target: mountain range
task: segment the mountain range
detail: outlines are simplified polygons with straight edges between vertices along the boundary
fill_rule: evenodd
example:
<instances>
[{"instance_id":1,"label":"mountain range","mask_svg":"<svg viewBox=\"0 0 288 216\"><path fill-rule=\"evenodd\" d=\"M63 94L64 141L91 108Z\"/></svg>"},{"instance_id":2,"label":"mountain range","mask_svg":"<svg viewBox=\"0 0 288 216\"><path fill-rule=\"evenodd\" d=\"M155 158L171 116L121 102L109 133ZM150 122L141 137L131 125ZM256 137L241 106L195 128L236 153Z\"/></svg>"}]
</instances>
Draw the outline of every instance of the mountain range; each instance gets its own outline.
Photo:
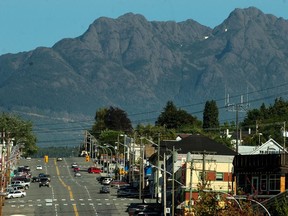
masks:
<instances>
[{"instance_id":1,"label":"mountain range","mask_svg":"<svg viewBox=\"0 0 288 216\"><path fill-rule=\"evenodd\" d=\"M45 139L39 139L39 144L56 145L71 143L79 139L79 131L90 127L98 109L111 106L120 108L126 111L133 124L154 122L168 101L173 101L176 106L196 116L201 120L204 106L206 101L213 100L217 102L220 112L220 121L232 121L224 106L229 104L231 109L242 103L257 108L262 103L271 104L277 96L285 98L288 76L288 21L270 14L266 14L254 7L242 9L236 9L219 25L214 28L206 27L191 19L182 22L166 21L147 21L145 17L139 14L128 13L115 19L104 17L95 20L81 36L74 38L66 38L59 41L52 47L38 47L31 51L14 54L5 54L0 57L0 110L18 113L36 122L36 132ZM55 138L52 133L62 131L60 138Z\"/></svg>"}]
</instances>

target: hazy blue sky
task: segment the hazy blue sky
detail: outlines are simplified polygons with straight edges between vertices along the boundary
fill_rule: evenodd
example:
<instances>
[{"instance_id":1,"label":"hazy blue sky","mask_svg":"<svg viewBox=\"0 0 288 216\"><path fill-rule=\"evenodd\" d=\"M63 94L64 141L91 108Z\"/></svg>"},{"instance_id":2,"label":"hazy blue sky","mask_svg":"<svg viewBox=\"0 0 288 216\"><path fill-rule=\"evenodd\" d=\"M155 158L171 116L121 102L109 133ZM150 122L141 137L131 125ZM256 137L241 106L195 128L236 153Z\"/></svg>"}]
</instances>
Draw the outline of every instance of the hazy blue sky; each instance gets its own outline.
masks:
<instances>
[{"instance_id":1,"label":"hazy blue sky","mask_svg":"<svg viewBox=\"0 0 288 216\"><path fill-rule=\"evenodd\" d=\"M205 26L214 27L222 23L235 8L246 8L252 6L256 7L265 13L270 14L287 19L288 15L288 4L286 0L186 0L0 0L0 54L13 53L32 50L39 46L51 47L55 43L61 39L66 38L76 37L84 33L93 21L102 16L116 18L128 12L131 12L144 15L147 20L166 21L170 20L177 21L183 21L188 19L192 19Z\"/></svg>"}]
</instances>

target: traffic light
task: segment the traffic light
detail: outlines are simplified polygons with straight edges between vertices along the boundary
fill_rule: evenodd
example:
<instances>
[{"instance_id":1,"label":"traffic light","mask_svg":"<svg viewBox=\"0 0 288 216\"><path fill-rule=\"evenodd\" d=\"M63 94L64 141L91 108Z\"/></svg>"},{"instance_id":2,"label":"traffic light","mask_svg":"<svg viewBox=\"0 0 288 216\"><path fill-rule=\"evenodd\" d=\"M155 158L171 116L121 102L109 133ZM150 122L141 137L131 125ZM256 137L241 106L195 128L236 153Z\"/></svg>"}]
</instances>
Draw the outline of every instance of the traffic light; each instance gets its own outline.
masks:
<instances>
[{"instance_id":1,"label":"traffic light","mask_svg":"<svg viewBox=\"0 0 288 216\"><path fill-rule=\"evenodd\" d=\"M85 160L87 162L91 161L90 160L90 156L88 155L86 155Z\"/></svg>"},{"instance_id":2,"label":"traffic light","mask_svg":"<svg viewBox=\"0 0 288 216\"><path fill-rule=\"evenodd\" d=\"M44 158L44 162L47 163L48 163L48 155L45 155Z\"/></svg>"}]
</instances>

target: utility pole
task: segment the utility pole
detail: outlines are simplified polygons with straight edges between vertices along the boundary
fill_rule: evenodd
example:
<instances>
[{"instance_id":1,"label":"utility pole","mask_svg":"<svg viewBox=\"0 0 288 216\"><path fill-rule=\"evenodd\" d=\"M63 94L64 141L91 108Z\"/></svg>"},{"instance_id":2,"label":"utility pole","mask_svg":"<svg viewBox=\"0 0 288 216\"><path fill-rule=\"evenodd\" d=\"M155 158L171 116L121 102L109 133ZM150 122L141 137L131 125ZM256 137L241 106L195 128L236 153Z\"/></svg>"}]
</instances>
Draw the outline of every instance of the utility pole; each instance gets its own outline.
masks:
<instances>
[{"instance_id":1,"label":"utility pole","mask_svg":"<svg viewBox=\"0 0 288 216\"><path fill-rule=\"evenodd\" d=\"M241 95L240 102L241 103L234 104L230 103L229 100L229 94L228 94L226 99L226 94L225 97L225 106L227 109L227 111L234 112L236 112L236 153L238 154L239 136L239 116L238 118L239 112L246 112L248 108L251 105L248 102L248 93L247 96L247 100L245 103L243 100L243 95Z\"/></svg>"},{"instance_id":2,"label":"utility pole","mask_svg":"<svg viewBox=\"0 0 288 216\"><path fill-rule=\"evenodd\" d=\"M142 187L143 183L142 179L143 171L143 162L144 158L142 158L141 158L140 163L140 168L139 172L140 170L139 183L139 200L143 199L142 198ZM141 138L140 151L140 153L141 157L142 157L143 146L143 142Z\"/></svg>"},{"instance_id":3,"label":"utility pole","mask_svg":"<svg viewBox=\"0 0 288 216\"><path fill-rule=\"evenodd\" d=\"M284 153L284 165L286 165L286 121L284 121L283 130L285 131L283 132L284 138L283 136L284 141L283 145Z\"/></svg>"},{"instance_id":4,"label":"utility pole","mask_svg":"<svg viewBox=\"0 0 288 216\"><path fill-rule=\"evenodd\" d=\"M2 216L2 212L5 198L4 199L5 181L5 151L4 153L5 145L5 133L3 130L1 133L1 164L1 181L0 183L1 187L0 204L0 216Z\"/></svg>"},{"instance_id":5,"label":"utility pole","mask_svg":"<svg viewBox=\"0 0 288 216\"><path fill-rule=\"evenodd\" d=\"M204 150L205 151L193 151L191 155L191 153L189 151L187 154L186 163L187 165L189 161L190 163L190 168L189 166L190 172L190 185L189 202L189 212L193 211L192 210L192 204L193 180L193 165L195 161L202 161L202 168L200 171L202 172L201 176L202 186L206 186L206 172L209 170L206 170L206 161L207 163L206 156L208 154L216 154L216 152L208 152ZM196 154L202 154L202 159L193 159L192 156L192 154ZM212 160L210 161L214 161L216 160ZM196 168L195 171L197 170Z\"/></svg>"},{"instance_id":6,"label":"utility pole","mask_svg":"<svg viewBox=\"0 0 288 216\"><path fill-rule=\"evenodd\" d=\"M186 167L189 161L190 163L190 180L189 191L190 189L189 196L189 215L192 211L192 192L193 180L192 176L193 178L193 161L192 156L190 152L187 153L186 165Z\"/></svg>"},{"instance_id":7,"label":"utility pole","mask_svg":"<svg viewBox=\"0 0 288 216\"><path fill-rule=\"evenodd\" d=\"M175 150L175 146L173 144L172 155L172 209L171 213L172 211L172 216L173 216L175 215L174 211L175 207L174 204L175 206L175 184L174 182L175 178L174 169L174 165L175 161L177 161Z\"/></svg>"},{"instance_id":8,"label":"utility pole","mask_svg":"<svg viewBox=\"0 0 288 216\"><path fill-rule=\"evenodd\" d=\"M167 181L166 176L166 153L164 152L163 162L164 166L163 179L164 183L163 181L163 190L164 188L163 195L163 202L164 212L164 216L168 215L167 214L166 209L167 211L167 206L166 195L167 191L166 190L166 179Z\"/></svg>"},{"instance_id":9,"label":"utility pole","mask_svg":"<svg viewBox=\"0 0 288 216\"><path fill-rule=\"evenodd\" d=\"M156 196L156 203L160 202L159 201L159 178L160 162L160 132L158 135L158 139L157 154L157 178L156 193L157 193Z\"/></svg>"}]
</instances>

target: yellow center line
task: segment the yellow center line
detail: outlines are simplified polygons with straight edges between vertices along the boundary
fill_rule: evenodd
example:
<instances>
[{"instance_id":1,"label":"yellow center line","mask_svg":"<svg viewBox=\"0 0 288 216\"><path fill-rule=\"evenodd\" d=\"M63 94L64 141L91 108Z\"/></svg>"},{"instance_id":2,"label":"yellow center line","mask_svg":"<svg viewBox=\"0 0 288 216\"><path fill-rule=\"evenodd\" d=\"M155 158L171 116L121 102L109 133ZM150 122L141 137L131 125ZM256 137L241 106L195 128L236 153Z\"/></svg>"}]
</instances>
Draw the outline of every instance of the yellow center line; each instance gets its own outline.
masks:
<instances>
[{"instance_id":1,"label":"yellow center line","mask_svg":"<svg viewBox=\"0 0 288 216\"><path fill-rule=\"evenodd\" d=\"M56 159L54 159L54 162L56 169L57 176L62 185L66 188L67 188L67 189L69 192L70 199L73 200L74 198L73 193L70 186L66 185L60 176L60 172L58 166L56 162ZM76 204L73 204L73 207L75 216L79 216L79 215Z\"/></svg>"}]
</instances>

